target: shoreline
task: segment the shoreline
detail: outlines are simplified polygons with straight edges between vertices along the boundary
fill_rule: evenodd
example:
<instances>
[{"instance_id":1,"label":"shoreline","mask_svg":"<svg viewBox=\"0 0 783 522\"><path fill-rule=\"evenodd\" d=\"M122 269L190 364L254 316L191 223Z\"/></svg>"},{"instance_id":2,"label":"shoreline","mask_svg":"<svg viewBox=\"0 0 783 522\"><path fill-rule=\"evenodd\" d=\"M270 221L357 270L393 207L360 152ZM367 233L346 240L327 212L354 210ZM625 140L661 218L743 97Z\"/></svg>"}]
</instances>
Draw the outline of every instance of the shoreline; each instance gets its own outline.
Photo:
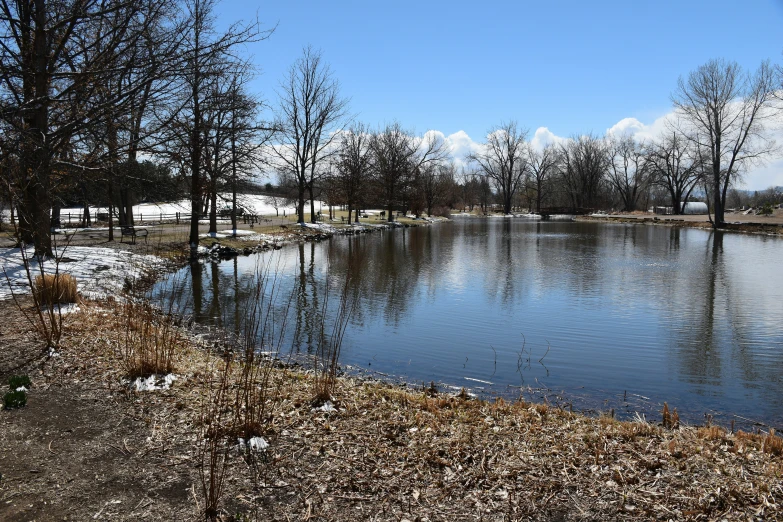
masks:
<instances>
[{"instance_id":1,"label":"shoreline","mask_svg":"<svg viewBox=\"0 0 783 522\"><path fill-rule=\"evenodd\" d=\"M642 421L619 421L607 416L590 417L541 403L476 400L431 389L411 389L348 377L338 377L328 408L314 401L313 372L268 360L267 418L260 430L263 450L238 450L235 436L225 437L225 474L219 508L222 520L282 520L307 517L325 520L464 520L482 517L486 519L573 520L588 518L610 520L723 518L736 521L754 517L774 519L783 512L775 501L783 492L783 439L765 434L731 433L719 427L662 426ZM203 404L218 382L225 355L221 344L187 330L175 373L179 376L168 390L134 391L128 388L114 341L124 332L123 312L110 302L91 302L67 321L65 342L58 355L32 364L28 406L2 412L4 429L0 435L0 517L12 519L110 518L120 520L155 519L197 519L204 505L199 474L202 443Z\"/></svg>"},{"instance_id":2,"label":"shoreline","mask_svg":"<svg viewBox=\"0 0 783 522\"><path fill-rule=\"evenodd\" d=\"M582 222L598 222L665 226L681 228L695 228L710 231L730 232L776 236L783 236L783 224L774 222L753 221L741 222L726 222L722 228L714 229L709 221L695 220L688 220L681 216L669 217L663 217L644 215L635 216L631 215L614 215L599 216L592 215L588 216L576 216L575 221Z\"/></svg>"},{"instance_id":3,"label":"shoreline","mask_svg":"<svg viewBox=\"0 0 783 522\"><path fill-rule=\"evenodd\" d=\"M606 415L616 416L619 420L628 420L641 415L653 422L660 421L663 402L656 402L631 390L620 390L611 394L599 395L599 389L588 397L578 393L584 386L576 386L570 390L552 389L545 387L523 387L508 385L505 389L489 388L473 383L462 384L455 381L440 380L434 383L438 389L451 389L453 394L464 388L473 398L490 401L500 398L507 401L521 399L536 403L555 404L591 418L596 418ZM328 240L341 236L349 236L431 225L436 223L452 221L456 217L495 218L514 219L510 216L496 215L481 216L465 214L455 214L449 219L442 218L414 220L403 223L363 223L359 225L337 226L305 223L289 225L271 242L267 240L257 244L257 249L241 252L242 242L256 242L254 236L231 238L214 238L214 244L239 245L227 258L204 250L198 262L218 262L230 259L235 255L247 255L266 252L302 243ZM371 367L354 364L339 364L340 371L347 377L387 384L410 390L420 389L429 386L428 382L416 381L405 375L379 371ZM711 421L725 429L736 425L743 429L772 429L780 432L782 427L761 420L748 418L731 412L708 409L704 411L691 410L688 419L692 426L698 427L703 416L709 415ZM612 222L669 225L711 230L709 222L687 221L677 218L656 220L643 216L637 217L621 216L602 218L577 216L576 221ZM184 259L181 264L174 266L173 270L184 268L190 262ZM202 236L202 243L209 242L212 238ZM780 227L783 235L783 225L772 225Z\"/></svg>"}]
</instances>

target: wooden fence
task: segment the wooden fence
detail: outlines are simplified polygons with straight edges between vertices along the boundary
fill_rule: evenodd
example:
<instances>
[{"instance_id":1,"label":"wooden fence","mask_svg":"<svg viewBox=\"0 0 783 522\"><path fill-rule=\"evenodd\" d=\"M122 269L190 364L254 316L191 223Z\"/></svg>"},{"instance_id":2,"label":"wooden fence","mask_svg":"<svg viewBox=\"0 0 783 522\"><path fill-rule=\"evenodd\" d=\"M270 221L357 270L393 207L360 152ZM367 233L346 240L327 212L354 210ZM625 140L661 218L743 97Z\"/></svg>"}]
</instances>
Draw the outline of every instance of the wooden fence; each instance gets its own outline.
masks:
<instances>
[{"instance_id":1,"label":"wooden fence","mask_svg":"<svg viewBox=\"0 0 783 522\"><path fill-rule=\"evenodd\" d=\"M169 223L180 224L181 222L186 223L191 219L191 214L178 212L171 214L149 212L145 213L134 214L133 218L135 224L160 224ZM59 226L78 226L84 222L84 212L75 213L65 212L61 212ZM244 224L252 224L262 222L270 219L257 215L244 213L246 214L237 217L237 221ZM109 215L105 212L96 212L90 214L90 220L94 223L107 223ZM210 215L204 214L198 219L203 220L208 220ZM228 218L224 217L218 217L220 221L230 220L230 215ZM119 218L115 215L114 220L116 224Z\"/></svg>"}]
</instances>

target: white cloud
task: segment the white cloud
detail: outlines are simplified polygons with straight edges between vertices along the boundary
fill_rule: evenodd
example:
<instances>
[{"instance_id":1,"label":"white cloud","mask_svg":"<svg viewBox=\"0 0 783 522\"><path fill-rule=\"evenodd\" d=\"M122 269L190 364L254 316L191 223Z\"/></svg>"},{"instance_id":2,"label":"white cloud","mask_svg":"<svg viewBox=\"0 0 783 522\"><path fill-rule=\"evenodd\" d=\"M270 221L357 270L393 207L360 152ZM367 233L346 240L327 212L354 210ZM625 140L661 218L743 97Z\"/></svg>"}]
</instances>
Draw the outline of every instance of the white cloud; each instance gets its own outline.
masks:
<instances>
[{"instance_id":1,"label":"white cloud","mask_svg":"<svg viewBox=\"0 0 783 522\"><path fill-rule=\"evenodd\" d=\"M539 151L543 150L547 146L553 144L562 144L569 140L566 138L560 137L551 132L547 127L539 127L535 132L533 137L530 141L534 149Z\"/></svg>"},{"instance_id":2,"label":"white cloud","mask_svg":"<svg viewBox=\"0 0 783 522\"><path fill-rule=\"evenodd\" d=\"M766 158L766 162L753 166L744 174L742 187L751 190L762 190L772 186L783 186L783 113L772 121L766 134L781 148L781 152ZM623 136L632 137L639 141L649 142L658 138L667 132L676 121L677 115L671 111L649 123L645 123L635 118L624 118L605 131L607 136ZM441 131L430 130L427 134L433 134L444 141L457 168L467 166L466 157L471 153L482 151L483 143L474 141L466 132L461 130L446 137ZM529 141L537 151L550 144L564 144L569 138L556 135L546 127L538 127Z\"/></svg>"},{"instance_id":3,"label":"white cloud","mask_svg":"<svg viewBox=\"0 0 783 522\"><path fill-rule=\"evenodd\" d=\"M606 131L606 135L618 138L634 137L638 134L643 134L648 128L641 122L635 118L624 118L617 123L612 127Z\"/></svg>"}]
</instances>

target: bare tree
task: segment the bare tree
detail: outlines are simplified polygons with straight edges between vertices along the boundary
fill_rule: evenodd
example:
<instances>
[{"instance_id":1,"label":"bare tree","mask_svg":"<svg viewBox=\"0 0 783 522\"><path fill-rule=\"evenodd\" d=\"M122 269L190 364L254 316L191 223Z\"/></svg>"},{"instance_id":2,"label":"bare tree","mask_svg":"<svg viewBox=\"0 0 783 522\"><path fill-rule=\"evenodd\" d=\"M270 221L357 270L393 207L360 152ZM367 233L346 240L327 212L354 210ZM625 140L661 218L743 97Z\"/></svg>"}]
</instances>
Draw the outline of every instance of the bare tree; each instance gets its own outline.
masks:
<instances>
[{"instance_id":1,"label":"bare tree","mask_svg":"<svg viewBox=\"0 0 783 522\"><path fill-rule=\"evenodd\" d=\"M773 145L763 134L765 122L773 114L772 107L776 85L774 70L768 62L763 62L753 74L745 73L737 63L716 59L708 62L678 81L678 86L672 97L673 104L685 121L687 135L694 143L705 164L708 173L714 213L713 227L723 226L727 191L738 175L752 163L762 160L772 149Z\"/></svg>"},{"instance_id":2,"label":"bare tree","mask_svg":"<svg viewBox=\"0 0 783 522\"><path fill-rule=\"evenodd\" d=\"M530 143L527 149L530 178L530 184L535 196L536 206L536 212L540 213L542 201L547 194L547 191L550 180L556 172L559 160L557 147L553 144L549 144L543 149L539 151L534 149Z\"/></svg>"},{"instance_id":3,"label":"bare tree","mask_svg":"<svg viewBox=\"0 0 783 522\"><path fill-rule=\"evenodd\" d=\"M644 153L644 146L636 141L631 137L627 136L610 140L608 147L610 158L607 178L611 186L620 197L625 211L631 212L636 210L639 198L648 185L649 172Z\"/></svg>"},{"instance_id":4,"label":"bare tree","mask_svg":"<svg viewBox=\"0 0 783 522\"><path fill-rule=\"evenodd\" d=\"M371 143L373 170L380 197L386 207L388 214L387 220L391 223L394 219L394 207L402 202L418 170L425 168L430 164L440 162L445 158L446 150L443 143L432 133L425 134L423 138L417 138L412 134L402 129L399 123L395 122L386 126L384 130L374 135Z\"/></svg>"},{"instance_id":5,"label":"bare tree","mask_svg":"<svg viewBox=\"0 0 783 522\"><path fill-rule=\"evenodd\" d=\"M309 192L311 204L311 221L315 222L314 195L314 186L320 173L320 162L332 152L332 145L346 116L347 100L340 97L339 85L327 65L323 64L321 53L308 46L303 50L303 55L291 68L279 91L280 105L276 122L282 142L273 150L280 164L280 170L287 170L293 174L298 193L297 208L298 223L304 223L305 192Z\"/></svg>"},{"instance_id":6,"label":"bare tree","mask_svg":"<svg viewBox=\"0 0 783 522\"><path fill-rule=\"evenodd\" d=\"M480 197L480 180L484 178L477 173L463 171L461 174L461 183L463 206L467 206L469 212L472 212L475 205L479 203Z\"/></svg>"},{"instance_id":7,"label":"bare tree","mask_svg":"<svg viewBox=\"0 0 783 522\"><path fill-rule=\"evenodd\" d=\"M234 63L228 62L224 71L214 77L210 84L210 88L202 107L204 122L203 146L204 150L204 172L209 183L207 188L210 226L209 233L214 236L217 231L218 204L228 200L218 193L222 190L231 189L231 198L230 216L232 221L232 230L236 231L237 193L237 186L240 179L250 175L256 167L261 167L260 150L269 138L272 129L257 119L261 103L247 92L247 83L252 77L248 63Z\"/></svg>"},{"instance_id":8,"label":"bare tree","mask_svg":"<svg viewBox=\"0 0 783 522\"><path fill-rule=\"evenodd\" d=\"M191 214L189 240L191 258L196 258L199 239L199 220L203 211L202 202L204 191L202 170L205 159L203 154L205 122L202 105L210 93L210 86L215 77L225 73L225 63L241 61L237 54L242 44L267 39L275 29L261 31L258 22L247 24L234 24L222 33L216 33L214 26L214 0L187 0L185 6L188 21L185 31L180 74L184 85L182 105L175 110L183 116L179 129L180 133L174 136L186 147L187 153L179 156L179 160L189 171L191 179Z\"/></svg>"},{"instance_id":9,"label":"bare tree","mask_svg":"<svg viewBox=\"0 0 783 522\"><path fill-rule=\"evenodd\" d=\"M355 222L359 223L359 204L363 196L371 174L371 157L370 142L372 137L366 126L360 123L356 123L347 131L342 133L339 150L336 159L336 176L334 181L341 196L348 209L348 220L350 224L352 212L355 208Z\"/></svg>"},{"instance_id":10,"label":"bare tree","mask_svg":"<svg viewBox=\"0 0 783 522\"><path fill-rule=\"evenodd\" d=\"M667 191L671 199L672 208L675 215L681 214L683 209L682 205L687 201L694 188L697 186L701 172L698 156L688 140L676 131L673 131L662 138L660 142L652 144L648 149L646 155L646 163L649 170L651 182Z\"/></svg>"},{"instance_id":11,"label":"bare tree","mask_svg":"<svg viewBox=\"0 0 783 522\"><path fill-rule=\"evenodd\" d=\"M450 191L454 183L454 176L455 168L453 164L444 164L438 165L432 164L423 169L421 173L419 183L426 210L428 216L433 216L433 209L446 203Z\"/></svg>"},{"instance_id":12,"label":"bare tree","mask_svg":"<svg viewBox=\"0 0 783 522\"><path fill-rule=\"evenodd\" d=\"M470 154L467 158L477 164L480 170L494 185L502 201L504 214L510 214L514 195L523 183L527 164L525 140L527 135L526 131L518 129L516 122L512 121L502 124L489 132L483 152Z\"/></svg>"},{"instance_id":13,"label":"bare tree","mask_svg":"<svg viewBox=\"0 0 783 522\"><path fill-rule=\"evenodd\" d=\"M571 207L575 210L581 208L592 208L597 204L604 177L609 168L610 160L605 141L600 138L590 135L583 135L572 139L560 146L560 158L561 156L559 179L560 187Z\"/></svg>"},{"instance_id":14,"label":"bare tree","mask_svg":"<svg viewBox=\"0 0 783 522\"><path fill-rule=\"evenodd\" d=\"M126 84L123 90L106 91L106 85L128 66L129 61L117 58L128 55L138 46L141 36L149 27L156 9L144 0L123 0L64 2L55 0L15 1L2 0L0 4L0 116L13 134L19 153L19 175L14 188L19 192L20 228L21 241L35 244L36 254L51 255L50 212L52 205L52 169L67 170L75 166L84 170L95 166L80 162L83 151L75 148L88 130L105 123L112 113L125 111L130 101L146 83L142 81ZM145 69L149 73L154 67Z\"/></svg>"}]
</instances>

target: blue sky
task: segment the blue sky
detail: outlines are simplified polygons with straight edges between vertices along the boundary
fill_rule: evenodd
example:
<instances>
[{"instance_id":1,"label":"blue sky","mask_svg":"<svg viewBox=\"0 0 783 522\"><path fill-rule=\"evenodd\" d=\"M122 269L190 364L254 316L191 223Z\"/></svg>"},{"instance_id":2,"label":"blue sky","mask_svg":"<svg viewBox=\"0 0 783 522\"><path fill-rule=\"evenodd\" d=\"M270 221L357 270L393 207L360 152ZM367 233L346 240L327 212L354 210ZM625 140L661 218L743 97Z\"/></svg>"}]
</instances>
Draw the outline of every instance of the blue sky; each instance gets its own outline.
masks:
<instances>
[{"instance_id":1,"label":"blue sky","mask_svg":"<svg viewBox=\"0 0 783 522\"><path fill-rule=\"evenodd\" d=\"M591 132L601 134L625 118L635 118L648 125L671 110L670 97L678 78L714 57L734 60L747 68L755 68L764 58L780 64L783 50L783 0L617 2L508 2L406 2L287 1L253 4L236 0L224 0L217 9L220 24L256 16L266 27L278 25L270 40L251 45L249 50L262 73L254 85L271 104L277 103L274 88L308 43L322 51L358 119L376 127L396 119L405 127L420 133L434 128L448 136L462 130L476 141L482 141L487 129L503 120L514 119L532 132L543 126L559 137Z\"/></svg>"}]
</instances>

